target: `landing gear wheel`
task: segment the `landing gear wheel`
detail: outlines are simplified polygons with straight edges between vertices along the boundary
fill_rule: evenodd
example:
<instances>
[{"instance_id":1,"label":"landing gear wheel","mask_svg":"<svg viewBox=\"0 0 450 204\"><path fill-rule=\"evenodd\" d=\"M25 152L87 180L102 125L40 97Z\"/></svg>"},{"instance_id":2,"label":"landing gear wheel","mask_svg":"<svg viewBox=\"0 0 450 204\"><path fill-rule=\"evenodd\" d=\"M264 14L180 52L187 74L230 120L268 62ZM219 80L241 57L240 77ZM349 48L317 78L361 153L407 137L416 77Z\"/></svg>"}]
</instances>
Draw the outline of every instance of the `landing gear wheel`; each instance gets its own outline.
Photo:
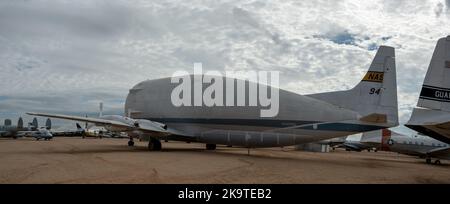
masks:
<instances>
[{"instance_id":1,"label":"landing gear wheel","mask_svg":"<svg viewBox=\"0 0 450 204\"><path fill-rule=\"evenodd\" d=\"M128 140L128 146L131 146L129 147L134 146L134 141L130 140L129 142Z\"/></svg>"},{"instance_id":2,"label":"landing gear wheel","mask_svg":"<svg viewBox=\"0 0 450 204\"><path fill-rule=\"evenodd\" d=\"M426 161L427 164L431 164L431 159L429 158L427 158Z\"/></svg>"},{"instance_id":3,"label":"landing gear wheel","mask_svg":"<svg viewBox=\"0 0 450 204\"><path fill-rule=\"evenodd\" d=\"M151 151L159 151L163 148L162 147L160 140L152 138L150 138L150 140L148 144L148 149Z\"/></svg>"},{"instance_id":4,"label":"landing gear wheel","mask_svg":"<svg viewBox=\"0 0 450 204\"><path fill-rule=\"evenodd\" d=\"M441 165L441 164L440 160L437 160L433 163L436 165Z\"/></svg>"},{"instance_id":5,"label":"landing gear wheel","mask_svg":"<svg viewBox=\"0 0 450 204\"><path fill-rule=\"evenodd\" d=\"M216 148L216 144L206 144L206 150L215 150Z\"/></svg>"}]
</instances>

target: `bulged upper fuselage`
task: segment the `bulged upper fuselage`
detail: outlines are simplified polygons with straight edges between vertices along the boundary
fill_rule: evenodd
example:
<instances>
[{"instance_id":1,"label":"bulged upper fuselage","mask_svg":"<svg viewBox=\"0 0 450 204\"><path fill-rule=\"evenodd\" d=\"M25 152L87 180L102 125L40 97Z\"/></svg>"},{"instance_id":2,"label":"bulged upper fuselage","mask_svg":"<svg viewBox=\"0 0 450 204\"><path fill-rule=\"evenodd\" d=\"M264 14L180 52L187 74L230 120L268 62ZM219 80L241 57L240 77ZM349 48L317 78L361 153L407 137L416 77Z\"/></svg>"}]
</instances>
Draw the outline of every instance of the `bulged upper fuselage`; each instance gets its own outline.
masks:
<instances>
[{"instance_id":1,"label":"bulged upper fuselage","mask_svg":"<svg viewBox=\"0 0 450 204\"><path fill-rule=\"evenodd\" d=\"M200 142L241 146L261 147L270 146L286 146L306 142L347 135L356 132L367 131L379 128L379 126L358 124L358 113L350 110L338 107L329 103L283 90L279 90L279 111L275 117L265 118L260 116L260 110L270 108L259 105L255 106L215 106L209 107L205 105L199 106L193 106L193 100L190 106L177 106L173 104L171 98L172 92L179 84L171 82L171 77L153 80L143 81L132 88L127 97L125 107L125 114L135 119L146 119L163 123L176 130L193 136ZM208 84L203 84L202 90L208 89ZM247 103L250 96L247 91L245 96ZM246 81L246 87L250 86L252 82ZM192 98L195 90L190 90ZM191 75L192 85L195 79ZM223 82L227 81L224 77Z\"/></svg>"}]
</instances>

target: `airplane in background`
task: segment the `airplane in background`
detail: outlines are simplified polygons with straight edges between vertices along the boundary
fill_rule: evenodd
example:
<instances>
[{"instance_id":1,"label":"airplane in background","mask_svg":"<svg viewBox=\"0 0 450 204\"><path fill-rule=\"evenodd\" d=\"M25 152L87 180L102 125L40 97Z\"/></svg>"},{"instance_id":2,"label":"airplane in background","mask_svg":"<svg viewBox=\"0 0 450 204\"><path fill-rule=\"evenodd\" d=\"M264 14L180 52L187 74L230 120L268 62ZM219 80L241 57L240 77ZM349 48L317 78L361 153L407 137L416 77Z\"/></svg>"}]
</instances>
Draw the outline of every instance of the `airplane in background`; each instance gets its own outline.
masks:
<instances>
[{"instance_id":1,"label":"airplane in background","mask_svg":"<svg viewBox=\"0 0 450 204\"><path fill-rule=\"evenodd\" d=\"M91 125L86 124L84 129L82 129L84 132L83 138L89 137L98 138L129 138L129 136L124 132L114 132L108 131L105 127L101 126Z\"/></svg>"},{"instance_id":2,"label":"airplane in background","mask_svg":"<svg viewBox=\"0 0 450 204\"><path fill-rule=\"evenodd\" d=\"M19 131L16 136L17 137L32 137L36 139L37 140L43 139L46 140L50 140L54 137L53 136L51 133L47 128L48 127L41 127L36 130L30 131Z\"/></svg>"},{"instance_id":3,"label":"airplane in background","mask_svg":"<svg viewBox=\"0 0 450 204\"><path fill-rule=\"evenodd\" d=\"M10 137L14 138L18 131L20 131L25 130L23 126L23 119L20 117L16 126L13 126L11 120L6 118L3 126L0 126L0 137Z\"/></svg>"},{"instance_id":4,"label":"airplane in background","mask_svg":"<svg viewBox=\"0 0 450 204\"><path fill-rule=\"evenodd\" d=\"M339 147L347 141L348 136L344 136L346 137L333 138L331 139L323 140L315 143L322 145L329 145L334 151L336 147Z\"/></svg>"},{"instance_id":5,"label":"airplane in background","mask_svg":"<svg viewBox=\"0 0 450 204\"><path fill-rule=\"evenodd\" d=\"M344 143L344 147L349 148L355 151L359 151L372 148L377 149L383 151L390 151L413 156L417 156L421 158L425 158L428 164L432 163L432 159L437 159L433 162L436 164L441 164L440 159L446 160L450 160L450 145L446 143L440 141L423 135L418 135L411 137L397 133L387 129L386 129L363 133L361 137L360 141L353 141L349 143Z\"/></svg>"},{"instance_id":6,"label":"airplane in background","mask_svg":"<svg viewBox=\"0 0 450 204\"><path fill-rule=\"evenodd\" d=\"M55 137L65 136L70 137L79 136L84 137L86 133L85 129L83 129L79 123L76 123L76 130L50 130L51 134Z\"/></svg>"},{"instance_id":7,"label":"airplane in background","mask_svg":"<svg viewBox=\"0 0 450 204\"><path fill-rule=\"evenodd\" d=\"M32 122L28 123L28 127L24 127L23 124L23 119L20 117L18 120L17 126L13 126L11 121L10 119L6 119L5 121L5 125L0 127L0 136L3 137L10 137L14 139L16 139L22 137L33 137L37 139L38 140L42 139L49 140L53 137L49 130L51 129L51 122L49 118L47 119L45 127L40 127L39 129L37 118L34 118Z\"/></svg>"},{"instance_id":8,"label":"airplane in background","mask_svg":"<svg viewBox=\"0 0 450 204\"><path fill-rule=\"evenodd\" d=\"M402 135L397 133L389 130L387 129L382 129L384 130L380 130L363 133L359 140L347 140L343 143L339 145L339 148L343 148L347 150L348 151L355 151L360 152L364 150L377 152L379 150L384 150L382 144L388 144L384 141L389 137L393 137L404 136Z\"/></svg>"},{"instance_id":9,"label":"airplane in background","mask_svg":"<svg viewBox=\"0 0 450 204\"><path fill-rule=\"evenodd\" d=\"M100 138L100 139L104 137L109 138L129 138L127 135L122 132L114 132L108 131L105 127L101 126L97 126L94 124L89 124L87 121L84 126L84 128L78 123L76 123L76 130L66 130L60 131L52 130L51 133L55 136L66 136L73 137L80 136L83 138L89 137ZM100 119L103 115L103 104L101 101L100 106L99 117ZM87 114L85 117L88 118Z\"/></svg>"},{"instance_id":10,"label":"airplane in background","mask_svg":"<svg viewBox=\"0 0 450 204\"><path fill-rule=\"evenodd\" d=\"M450 36L446 36L448 37L439 39L435 49L425 78L423 84L419 99L417 104L417 108L414 108L410 119L405 126L422 134L429 136L447 143L450 143Z\"/></svg>"},{"instance_id":11,"label":"airplane in background","mask_svg":"<svg viewBox=\"0 0 450 204\"><path fill-rule=\"evenodd\" d=\"M324 140L364 132L398 126L397 86L396 81L395 51L393 47L380 46L378 51L368 71L359 84L350 90L306 95L301 95L283 90L279 90L279 111L277 116L269 119L260 117L260 110L267 108L260 105L254 106L183 106L177 107L171 103L171 93L177 85L171 82L171 78L143 81L132 88L127 97L125 105L125 113L128 117L117 115L107 115L96 118L90 118L58 114L30 112L26 114L92 123L99 126L103 126L111 132L125 132L131 137L127 145L134 146L133 138L148 138L148 150L161 150L161 144L160 139L205 143L208 150L216 150L216 144L230 145L251 148L288 146ZM184 77L194 84L203 84L203 75L188 75ZM221 81L231 81L235 84L242 83L247 87L255 85L253 82L221 77ZM245 91L245 100L249 99L249 92ZM268 86L271 91L278 88ZM236 99L237 94L233 91Z\"/></svg>"}]
</instances>

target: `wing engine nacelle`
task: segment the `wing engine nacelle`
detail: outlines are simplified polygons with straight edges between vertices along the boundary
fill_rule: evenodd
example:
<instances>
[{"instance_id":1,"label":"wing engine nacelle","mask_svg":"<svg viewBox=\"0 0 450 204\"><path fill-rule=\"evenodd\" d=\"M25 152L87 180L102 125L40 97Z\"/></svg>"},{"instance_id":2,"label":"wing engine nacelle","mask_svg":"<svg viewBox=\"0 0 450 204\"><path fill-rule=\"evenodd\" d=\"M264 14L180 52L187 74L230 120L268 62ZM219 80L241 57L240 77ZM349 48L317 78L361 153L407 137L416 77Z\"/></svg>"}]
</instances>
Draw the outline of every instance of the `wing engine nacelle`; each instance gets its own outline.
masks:
<instances>
[{"instance_id":1,"label":"wing engine nacelle","mask_svg":"<svg viewBox=\"0 0 450 204\"><path fill-rule=\"evenodd\" d=\"M137 126L135 127L151 127L160 128L166 130L167 130L167 125L162 123L157 122L143 119L137 119L136 118L135 123L137 123Z\"/></svg>"}]
</instances>

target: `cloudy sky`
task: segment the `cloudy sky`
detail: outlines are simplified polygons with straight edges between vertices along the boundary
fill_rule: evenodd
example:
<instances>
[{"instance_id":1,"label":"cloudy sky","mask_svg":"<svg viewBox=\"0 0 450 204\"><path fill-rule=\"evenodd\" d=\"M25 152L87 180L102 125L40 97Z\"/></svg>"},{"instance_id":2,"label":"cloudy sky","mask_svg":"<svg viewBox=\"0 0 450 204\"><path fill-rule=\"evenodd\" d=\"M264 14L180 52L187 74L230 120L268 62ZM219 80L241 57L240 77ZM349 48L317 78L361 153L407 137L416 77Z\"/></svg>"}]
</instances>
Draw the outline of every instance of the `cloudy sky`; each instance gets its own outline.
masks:
<instances>
[{"instance_id":1,"label":"cloudy sky","mask_svg":"<svg viewBox=\"0 0 450 204\"><path fill-rule=\"evenodd\" d=\"M243 0L214 1L176 0L127 1L94 0L84 1L0 0L0 119L9 118L16 119L26 111L40 111L79 114L98 112L98 102L104 101L106 112L122 114L124 102L129 88L143 80L170 76L175 70L192 70L194 62L202 62L205 70L276 70L281 72L280 79L282 88L302 94L348 89L358 83L367 69L379 45L388 45L396 48L400 117L402 123L407 121L414 106L437 39L450 34L450 0L381 0L361 1L357 0L339 1L326 0L296 1L265 1Z\"/></svg>"}]
</instances>

